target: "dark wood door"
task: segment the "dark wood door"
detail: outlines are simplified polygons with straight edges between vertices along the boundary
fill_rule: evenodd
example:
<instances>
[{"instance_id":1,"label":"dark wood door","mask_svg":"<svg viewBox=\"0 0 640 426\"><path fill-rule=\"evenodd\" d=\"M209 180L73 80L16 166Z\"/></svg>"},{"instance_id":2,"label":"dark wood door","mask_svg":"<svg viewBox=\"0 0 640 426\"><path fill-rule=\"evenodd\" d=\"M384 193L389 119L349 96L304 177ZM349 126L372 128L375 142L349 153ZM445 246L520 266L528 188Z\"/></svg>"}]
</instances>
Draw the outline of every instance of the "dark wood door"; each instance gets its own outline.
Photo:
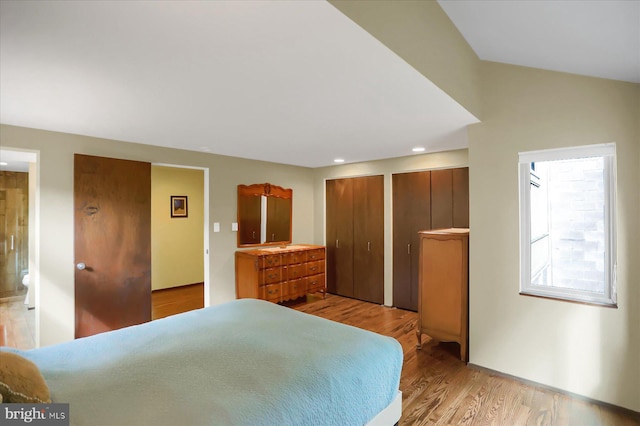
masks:
<instances>
[{"instance_id":1,"label":"dark wood door","mask_svg":"<svg viewBox=\"0 0 640 426\"><path fill-rule=\"evenodd\" d=\"M431 229L430 171L397 174L392 175L393 213L393 304L398 308L417 311L418 307L419 263L419 238L418 231Z\"/></svg>"},{"instance_id":2,"label":"dark wood door","mask_svg":"<svg viewBox=\"0 0 640 426\"><path fill-rule=\"evenodd\" d=\"M469 228L469 168L463 168L453 169L452 173L453 187L453 227L460 228Z\"/></svg>"},{"instance_id":3,"label":"dark wood door","mask_svg":"<svg viewBox=\"0 0 640 426\"><path fill-rule=\"evenodd\" d=\"M331 293L354 298L353 251L353 186L350 179L337 179L335 180L327 180L326 185L326 243L327 249L326 253L327 291Z\"/></svg>"},{"instance_id":4,"label":"dark wood door","mask_svg":"<svg viewBox=\"0 0 640 426\"><path fill-rule=\"evenodd\" d=\"M441 170L431 170L431 229L436 229L449 228L453 227L453 176L452 169L445 169Z\"/></svg>"},{"instance_id":5,"label":"dark wood door","mask_svg":"<svg viewBox=\"0 0 640 426\"><path fill-rule=\"evenodd\" d=\"M370 176L352 179L353 185L353 207L354 241L353 245L354 255L354 298L380 304L384 303L384 177L380 176Z\"/></svg>"},{"instance_id":6,"label":"dark wood door","mask_svg":"<svg viewBox=\"0 0 640 426\"><path fill-rule=\"evenodd\" d=\"M151 219L151 165L147 163L89 156L76 154L74 160L75 259L75 334L76 338L150 321L151 317Z\"/></svg>"}]
</instances>

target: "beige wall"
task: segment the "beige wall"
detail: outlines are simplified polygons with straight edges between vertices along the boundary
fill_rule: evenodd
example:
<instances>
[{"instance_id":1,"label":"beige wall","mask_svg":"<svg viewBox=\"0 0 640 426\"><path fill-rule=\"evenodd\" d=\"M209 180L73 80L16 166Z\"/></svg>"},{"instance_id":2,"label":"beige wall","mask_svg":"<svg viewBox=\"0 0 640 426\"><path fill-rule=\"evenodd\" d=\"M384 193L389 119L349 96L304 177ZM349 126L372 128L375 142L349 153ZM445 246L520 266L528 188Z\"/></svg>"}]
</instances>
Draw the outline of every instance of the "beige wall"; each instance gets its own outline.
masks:
<instances>
[{"instance_id":1,"label":"beige wall","mask_svg":"<svg viewBox=\"0 0 640 426\"><path fill-rule=\"evenodd\" d=\"M159 166L151 166L151 207L152 290L156 290L197 283L204 282L204 170ZM188 196L188 216L184 218L172 218L170 212L170 199L172 195Z\"/></svg>"},{"instance_id":2,"label":"beige wall","mask_svg":"<svg viewBox=\"0 0 640 426\"><path fill-rule=\"evenodd\" d=\"M315 219L314 228L314 239L324 244L326 239L325 200L326 180L339 178L372 175L384 175L384 268L385 272L384 283L384 305L392 306L393 285L392 256L393 251L391 182L392 174L397 173L445 168L464 167L468 165L467 149L444 152L418 155L375 161L341 165L314 169L314 203Z\"/></svg>"},{"instance_id":3,"label":"beige wall","mask_svg":"<svg viewBox=\"0 0 640 426\"><path fill-rule=\"evenodd\" d=\"M469 163L470 168L470 362L482 366L634 410L640 411L640 246L640 165L639 161L640 141L640 85L487 62L481 65L483 122L470 127ZM519 295L518 151L523 151L609 142L617 143L617 195L618 309L590 306Z\"/></svg>"},{"instance_id":4,"label":"beige wall","mask_svg":"<svg viewBox=\"0 0 640 426\"><path fill-rule=\"evenodd\" d=\"M74 269L73 246L73 154L77 153L166 164L209 168L209 195L210 223L220 222L222 232L214 233L213 226L209 226L210 254L210 296L208 302L218 304L235 298L234 255L236 248L236 233L231 231L231 223L236 221L237 197L237 185L268 182L293 189L293 243L319 243L313 240L313 174L309 169L196 152L156 147L4 125L0 125L0 145L7 148L30 149L39 151L40 211L39 292L37 298L40 345L44 346L73 339L74 331Z\"/></svg>"},{"instance_id":5,"label":"beige wall","mask_svg":"<svg viewBox=\"0 0 640 426\"><path fill-rule=\"evenodd\" d=\"M478 69L480 62L477 56L436 1L414 0L392 1L370 0L329 0L331 4L403 59L478 118L482 119L478 87Z\"/></svg>"}]
</instances>

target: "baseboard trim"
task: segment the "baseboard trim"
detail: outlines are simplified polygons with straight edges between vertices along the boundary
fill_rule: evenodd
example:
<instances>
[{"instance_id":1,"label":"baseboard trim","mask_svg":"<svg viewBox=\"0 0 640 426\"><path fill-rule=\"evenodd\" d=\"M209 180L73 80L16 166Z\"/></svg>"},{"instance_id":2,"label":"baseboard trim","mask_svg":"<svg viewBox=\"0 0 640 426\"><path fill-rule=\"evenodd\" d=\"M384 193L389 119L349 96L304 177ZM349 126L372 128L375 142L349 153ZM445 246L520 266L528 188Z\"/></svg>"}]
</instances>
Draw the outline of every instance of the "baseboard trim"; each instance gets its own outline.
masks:
<instances>
[{"instance_id":1,"label":"baseboard trim","mask_svg":"<svg viewBox=\"0 0 640 426\"><path fill-rule=\"evenodd\" d=\"M609 403L601 401L568 391L543 384L537 382L522 378L471 363L467 363L467 367L473 369L497 376L514 380L530 386L558 393L577 399L607 408L630 417L640 422L640 413L633 410L622 407Z\"/></svg>"},{"instance_id":2,"label":"baseboard trim","mask_svg":"<svg viewBox=\"0 0 640 426\"><path fill-rule=\"evenodd\" d=\"M184 288L192 286L200 286L204 285L203 281L198 283L187 284L172 286L174 287L167 287L165 288L152 290L152 293L162 292L166 290L173 290L177 288Z\"/></svg>"}]
</instances>

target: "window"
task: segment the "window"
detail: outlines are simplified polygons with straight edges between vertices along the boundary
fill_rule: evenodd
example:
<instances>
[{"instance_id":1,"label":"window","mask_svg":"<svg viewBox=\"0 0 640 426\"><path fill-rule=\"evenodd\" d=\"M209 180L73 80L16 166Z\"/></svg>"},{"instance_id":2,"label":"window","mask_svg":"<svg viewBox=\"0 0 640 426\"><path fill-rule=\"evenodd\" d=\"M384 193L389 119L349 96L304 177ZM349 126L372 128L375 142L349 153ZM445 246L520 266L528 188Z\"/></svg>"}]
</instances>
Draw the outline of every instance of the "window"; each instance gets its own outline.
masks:
<instances>
[{"instance_id":1,"label":"window","mask_svg":"<svg viewBox=\"0 0 640 426\"><path fill-rule=\"evenodd\" d=\"M610 306L616 306L615 275L616 265L615 246L615 144L606 144L519 153L520 217L520 294L533 295Z\"/></svg>"}]
</instances>

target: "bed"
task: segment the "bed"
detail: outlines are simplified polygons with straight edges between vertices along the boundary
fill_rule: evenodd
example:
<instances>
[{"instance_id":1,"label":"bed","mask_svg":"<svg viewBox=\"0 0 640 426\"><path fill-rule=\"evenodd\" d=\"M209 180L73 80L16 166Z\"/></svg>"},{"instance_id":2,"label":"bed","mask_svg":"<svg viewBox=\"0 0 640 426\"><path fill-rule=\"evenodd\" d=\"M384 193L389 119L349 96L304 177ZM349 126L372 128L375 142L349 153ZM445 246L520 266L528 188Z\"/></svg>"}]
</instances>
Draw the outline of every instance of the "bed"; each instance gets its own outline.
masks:
<instances>
[{"instance_id":1,"label":"bed","mask_svg":"<svg viewBox=\"0 0 640 426\"><path fill-rule=\"evenodd\" d=\"M71 424L84 425L333 425L395 424L401 416L401 397L399 383L403 354L398 342L391 338L303 313L268 302L252 299L243 299L65 343L27 351L10 350L34 362L38 366L48 385L53 402L69 402Z\"/></svg>"}]
</instances>

